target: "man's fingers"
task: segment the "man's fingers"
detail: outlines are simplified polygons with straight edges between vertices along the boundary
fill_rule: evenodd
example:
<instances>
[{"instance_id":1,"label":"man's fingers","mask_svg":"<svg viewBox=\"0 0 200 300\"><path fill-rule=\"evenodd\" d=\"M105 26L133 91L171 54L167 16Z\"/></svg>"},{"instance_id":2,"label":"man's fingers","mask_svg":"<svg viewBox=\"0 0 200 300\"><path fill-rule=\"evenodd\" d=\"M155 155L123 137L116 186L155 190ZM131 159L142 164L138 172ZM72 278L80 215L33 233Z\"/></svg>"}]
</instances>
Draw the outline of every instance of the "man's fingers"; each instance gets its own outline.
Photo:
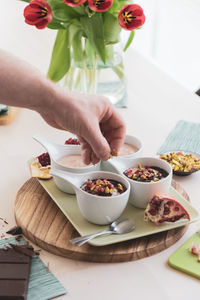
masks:
<instances>
[{"instance_id":1,"label":"man's fingers","mask_svg":"<svg viewBox=\"0 0 200 300\"><path fill-rule=\"evenodd\" d=\"M105 137L103 136L101 131L100 130L99 126L96 126L96 128L94 127L90 128L90 132L88 133L87 140L91 147L97 159L103 160L107 160L109 158L111 150L109 145Z\"/></svg>"},{"instance_id":2,"label":"man's fingers","mask_svg":"<svg viewBox=\"0 0 200 300\"><path fill-rule=\"evenodd\" d=\"M88 165L92 162L91 161L92 150L90 146L85 139L79 136L78 137L78 138L81 144L81 152L83 160L83 162L87 165Z\"/></svg>"},{"instance_id":3,"label":"man's fingers","mask_svg":"<svg viewBox=\"0 0 200 300\"><path fill-rule=\"evenodd\" d=\"M100 124L102 132L104 132L104 135L109 144L112 151L119 151L120 148L124 142L125 135L126 131L126 127L125 123L121 117L117 114L113 113L113 114L110 118L106 120L107 121Z\"/></svg>"}]
</instances>

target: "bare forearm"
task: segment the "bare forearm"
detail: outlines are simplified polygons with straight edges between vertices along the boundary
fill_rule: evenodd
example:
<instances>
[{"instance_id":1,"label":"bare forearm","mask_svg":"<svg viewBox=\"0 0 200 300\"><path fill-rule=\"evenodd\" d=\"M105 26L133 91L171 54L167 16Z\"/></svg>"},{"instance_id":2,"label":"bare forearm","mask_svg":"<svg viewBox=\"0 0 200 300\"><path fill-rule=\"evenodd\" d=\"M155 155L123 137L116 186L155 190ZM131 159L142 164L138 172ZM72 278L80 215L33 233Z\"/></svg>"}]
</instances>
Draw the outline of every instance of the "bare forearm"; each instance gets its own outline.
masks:
<instances>
[{"instance_id":1,"label":"bare forearm","mask_svg":"<svg viewBox=\"0 0 200 300\"><path fill-rule=\"evenodd\" d=\"M53 97L54 89L54 85L49 81L36 69L27 63L14 57L11 55L1 50L0 51L0 103L14 106L23 107L39 111L40 107L44 105L46 101L50 101Z\"/></svg>"},{"instance_id":2,"label":"bare forearm","mask_svg":"<svg viewBox=\"0 0 200 300\"><path fill-rule=\"evenodd\" d=\"M68 91L59 87L55 84L45 78L42 74L29 64L22 61L5 52L0 50L0 103L13 106L23 107L37 111L48 124L59 129L67 130L78 135L82 142L83 156L86 163L90 163L91 159L94 164L100 159L105 160L109 158L111 149L118 151L123 142L125 134L125 124L116 110L104 97L97 95L93 95L81 94ZM95 156L90 155L95 152ZM105 132L103 135L101 129Z\"/></svg>"}]
</instances>

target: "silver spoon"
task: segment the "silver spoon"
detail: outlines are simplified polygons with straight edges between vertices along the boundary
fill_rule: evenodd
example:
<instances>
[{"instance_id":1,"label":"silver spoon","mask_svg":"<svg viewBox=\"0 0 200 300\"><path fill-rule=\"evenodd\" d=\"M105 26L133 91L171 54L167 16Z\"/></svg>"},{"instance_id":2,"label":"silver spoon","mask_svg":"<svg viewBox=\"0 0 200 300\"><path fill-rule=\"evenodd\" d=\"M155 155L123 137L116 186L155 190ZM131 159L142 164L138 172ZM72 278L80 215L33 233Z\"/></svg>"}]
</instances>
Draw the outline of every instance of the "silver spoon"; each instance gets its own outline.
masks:
<instances>
[{"instance_id":1,"label":"silver spoon","mask_svg":"<svg viewBox=\"0 0 200 300\"><path fill-rule=\"evenodd\" d=\"M90 240L98 236L106 234L122 234L130 232L135 228L135 223L131 220L127 218L123 218L115 221L110 225L109 229L106 229L102 231L92 234L87 235L80 237L75 238L69 241L73 244L78 245L76 246L81 246Z\"/></svg>"}]
</instances>

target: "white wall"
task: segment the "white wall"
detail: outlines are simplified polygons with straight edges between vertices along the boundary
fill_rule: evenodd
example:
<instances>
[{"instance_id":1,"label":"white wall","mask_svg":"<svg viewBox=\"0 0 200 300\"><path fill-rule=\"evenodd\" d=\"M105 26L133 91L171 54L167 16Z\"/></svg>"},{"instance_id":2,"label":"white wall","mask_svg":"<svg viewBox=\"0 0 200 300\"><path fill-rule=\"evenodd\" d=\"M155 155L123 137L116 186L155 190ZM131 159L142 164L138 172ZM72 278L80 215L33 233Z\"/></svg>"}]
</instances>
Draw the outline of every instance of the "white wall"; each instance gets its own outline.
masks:
<instances>
[{"instance_id":1,"label":"white wall","mask_svg":"<svg viewBox=\"0 0 200 300\"><path fill-rule=\"evenodd\" d=\"M142 6L146 15L146 22L143 28L136 35L135 40L132 46L146 56L154 59L158 64L175 78L191 90L195 90L200 87L200 0L136 0L135 2Z\"/></svg>"},{"instance_id":2,"label":"white wall","mask_svg":"<svg viewBox=\"0 0 200 300\"><path fill-rule=\"evenodd\" d=\"M42 71L46 73L50 61L51 53L55 37L56 31L47 29L43 30L39 30L34 27L36 26L30 26L25 23L23 15L24 8L28 3L17 0L0 0L0 48L10 52L18 57L22 58L37 67ZM42 55L43 59L37 59ZM45 45L49 44L48 49Z\"/></svg>"}]
</instances>

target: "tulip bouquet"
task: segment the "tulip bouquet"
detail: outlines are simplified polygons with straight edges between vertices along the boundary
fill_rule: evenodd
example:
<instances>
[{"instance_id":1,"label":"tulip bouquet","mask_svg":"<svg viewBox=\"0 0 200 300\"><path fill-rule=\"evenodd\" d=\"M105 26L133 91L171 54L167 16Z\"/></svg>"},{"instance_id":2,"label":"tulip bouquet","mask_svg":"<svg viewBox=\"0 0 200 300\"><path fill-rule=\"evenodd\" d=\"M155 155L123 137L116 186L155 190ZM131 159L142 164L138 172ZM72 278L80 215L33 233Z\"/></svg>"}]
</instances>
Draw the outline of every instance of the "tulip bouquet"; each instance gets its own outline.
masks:
<instances>
[{"instance_id":1,"label":"tulip bouquet","mask_svg":"<svg viewBox=\"0 0 200 300\"><path fill-rule=\"evenodd\" d=\"M128 4L129 0L35 0L22 0L28 3L24 10L25 23L32 25L39 29L49 28L58 31L55 42L48 72L48 78L58 83L63 77L66 84L72 89L77 86L80 82L86 82L82 85L88 85L92 88L91 92L95 92L94 83L95 75L99 65L105 65L111 62L114 54L112 47L120 41L120 32L122 28L131 32L124 48L124 52L128 48L132 41L134 36L134 30L139 28L145 23L145 17L142 9L139 5L133 4ZM78 65L80 69L74 86L72 80L74 74L74 70ZM122 72L120 65L117 71L119 77Z\"/></svg>"}]
</instances>

